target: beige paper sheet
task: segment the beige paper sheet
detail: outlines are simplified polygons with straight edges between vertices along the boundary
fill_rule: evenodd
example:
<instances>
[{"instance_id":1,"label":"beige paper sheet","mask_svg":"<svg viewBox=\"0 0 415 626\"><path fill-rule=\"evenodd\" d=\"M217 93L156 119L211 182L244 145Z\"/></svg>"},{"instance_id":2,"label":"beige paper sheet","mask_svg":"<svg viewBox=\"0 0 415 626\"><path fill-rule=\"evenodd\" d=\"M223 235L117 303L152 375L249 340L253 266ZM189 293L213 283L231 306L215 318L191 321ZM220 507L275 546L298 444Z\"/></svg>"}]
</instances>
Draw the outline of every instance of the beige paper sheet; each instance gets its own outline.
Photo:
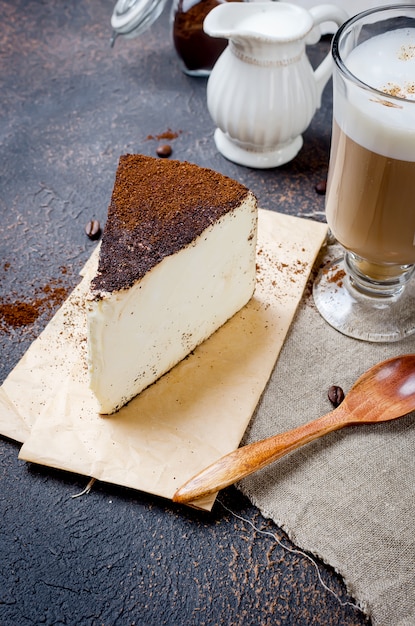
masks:
<instances>
[{"instance_id":1,"label":"beige paper sheet","mask_svg":"<svg viewBox=\"0 0 415 626\"><path fill-rule=\"evenodd\" d=\"M301 297L315 259L326 236L327 227L323 224L260 209L257 254L257 284L254 296L247 305L187 358L117 413L110 416L101 416L97 413L94 399L89 389L86 365L86 329L83 303L97 255L93 254L85 269L84 278L11 373L0 389L0 433L23 443L19 458L29 461L170 498L181 484L204 467L238 446L272 371ZM199 508L210 510L215 499L211 497L197 503Z\"/></svg>"}]
</instances>

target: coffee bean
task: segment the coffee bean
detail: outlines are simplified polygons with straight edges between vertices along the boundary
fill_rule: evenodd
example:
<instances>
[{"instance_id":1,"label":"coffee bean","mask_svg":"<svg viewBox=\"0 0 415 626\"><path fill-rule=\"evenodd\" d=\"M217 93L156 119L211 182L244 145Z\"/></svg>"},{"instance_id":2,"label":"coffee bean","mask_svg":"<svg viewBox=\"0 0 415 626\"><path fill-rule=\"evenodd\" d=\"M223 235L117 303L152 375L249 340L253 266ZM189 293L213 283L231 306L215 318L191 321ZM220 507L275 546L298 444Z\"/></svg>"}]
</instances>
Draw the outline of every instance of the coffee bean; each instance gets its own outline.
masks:
<instances>
[{"instance_id":1,"label":"coffee bean","mask_svg":"<svg viewBox=\"0 0 415 626\"><path fill-rule=\"evenodd\" d=\"M164 158L169 157L172 153L172 149L170 145L168 144L165 144L158 146L156 152L159 157Z\"/></svg>"},{"instance_id":2,"label":"coffee bean","mask_svg":"<svg viewBox=\"0 0 415 626\"><path fill-rule=\"evenodd\" d=\"M318 194L323 195L326 193L327 182L324 180L325 181L321 181L315 185L315 189Z\"/></svg>"},{"instance_id":3,"label":"coffee bean","mask_svg":"<svg viewBox=\"0 0 415 626\"><path fill-rule=\"evenodd\" d=\"M330 401L335 407L339 406L344 399L344 393L341 387L333 385L329 388L328 393L328 397Z\"/></svg>"},{"instance_id":4,"label":"coffee bean","mask_svg":"<svg viewBox=\"0 0 415 626\"><path fill-rule=\"evenodd\" d=\"M95 240L99 238L101 234L101 230L100 223L98 220L91 220L86 224L85 229L86 234L91 240Z\"/></svg>"}]
</instances>

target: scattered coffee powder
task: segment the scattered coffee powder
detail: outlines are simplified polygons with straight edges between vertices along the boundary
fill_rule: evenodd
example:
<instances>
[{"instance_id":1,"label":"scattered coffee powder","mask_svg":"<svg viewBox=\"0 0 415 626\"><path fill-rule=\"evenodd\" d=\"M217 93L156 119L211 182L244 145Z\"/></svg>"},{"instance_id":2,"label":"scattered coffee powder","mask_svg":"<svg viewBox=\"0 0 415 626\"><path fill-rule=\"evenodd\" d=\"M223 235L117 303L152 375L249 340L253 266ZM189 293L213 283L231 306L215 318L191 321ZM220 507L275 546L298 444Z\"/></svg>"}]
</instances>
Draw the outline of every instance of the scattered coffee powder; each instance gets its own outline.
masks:
<instances>
[{"instance_id":1,"label":"scattered coffee powder","mask_svg":"<svg viewBox=\"0 0 415 626\"><path fill-rule=\"evenodd\" d=\"M159 134L155 135L148 135L146 139L149 140L172 140L177 138L182 133L181 129L180 131L174 131L169 128L167 130Z\"/></svg>"},{"instance_id":2,"label":"scattered coffee powder","mask_svg":"<svg viewBox=\"0 0 415 626\"><path fill-rule=\"evenodd\" d=\"M0 301L0 330L3 330L4 325L15 328L31 324L36 321L37 317L39 316L39 305L37 301L33 302L34 303L20 301L10 302L6 302Z\"/></svg>"},{"instance_id":3,"label":"scattered coffee powder","mask_svg":"<svg viewBox=\"0 0 415 626\"><path fill-rule=\"evenodd\" d=\"M55 311L63 302L67 297L69 289L63 285L60 279L55 279L45 286L35 290L31 299L25 300L21 299L15 294L0 299L0 332L6 332L10 329L24 327L32 325L41 315L47 314L51 317Z\"/></svg>"},{"instance_id":4,"label":"scattered coffee powder","mask_svg":"<svg viewBox=\"0 0 415 626\"><path fill-rule=\"evenodd\" d=\"M346 272L344 270L340 269L335 272L332 276L328 276L327 278L327 282L331 283L335 283L340 287L344 286L343 285L343 281L346 276Z\"/></svg>"}]
</instances>

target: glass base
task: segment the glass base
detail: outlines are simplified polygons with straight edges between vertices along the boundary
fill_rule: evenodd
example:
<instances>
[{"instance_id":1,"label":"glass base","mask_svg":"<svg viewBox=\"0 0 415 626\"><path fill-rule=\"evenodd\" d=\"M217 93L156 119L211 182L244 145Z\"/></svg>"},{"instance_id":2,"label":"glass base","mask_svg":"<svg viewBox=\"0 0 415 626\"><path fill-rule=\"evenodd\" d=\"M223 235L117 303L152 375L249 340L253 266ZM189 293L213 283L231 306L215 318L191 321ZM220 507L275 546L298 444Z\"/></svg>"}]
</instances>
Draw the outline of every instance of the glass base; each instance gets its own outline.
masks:
<instances>
[{"instance_id":1,"label":"glass base","mask_svg":"<svg viewBox=\"0 0 415 626\"><path fill-rule=\"evenodd\" d=\"M344 257L336 260L321 270L313 286L313 295L315 304L322 317L333 327L344 335L361 340L371 342L393 342L402 340L415 332L415 280L410 278L414 269L409 267L407 280L398 286L395 293L377 291L371 288L370 295L359 287L359 281L354 281L350 274L350 259L347 253Z\"/></svg>"}]
</instances>

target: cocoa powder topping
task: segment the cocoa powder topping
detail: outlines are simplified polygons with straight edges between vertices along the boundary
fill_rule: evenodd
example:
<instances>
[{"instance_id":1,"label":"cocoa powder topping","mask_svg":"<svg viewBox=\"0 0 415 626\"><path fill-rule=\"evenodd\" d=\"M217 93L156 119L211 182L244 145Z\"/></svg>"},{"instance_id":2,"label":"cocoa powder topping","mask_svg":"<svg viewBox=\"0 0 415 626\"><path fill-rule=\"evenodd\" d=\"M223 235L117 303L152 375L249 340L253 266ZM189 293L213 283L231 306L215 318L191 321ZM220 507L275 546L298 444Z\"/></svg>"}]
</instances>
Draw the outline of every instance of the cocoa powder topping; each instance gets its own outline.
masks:
<instances>
[{"instance_id":1,"label":"cocoa powder topping","mask_svg":"<svg viewBox=\"0 0 415 626\"><path fill-rule=\"evenodd\" d=\"M162 160L141 155L124 155L120 159L101 245L98 273L91 286L95 292L110 292L130 287L165 257L173 254L192 242L211 224L237 206L248 195L248 189L241 184L212 170L176 160Z\"/></svg>"}]
</instances>

